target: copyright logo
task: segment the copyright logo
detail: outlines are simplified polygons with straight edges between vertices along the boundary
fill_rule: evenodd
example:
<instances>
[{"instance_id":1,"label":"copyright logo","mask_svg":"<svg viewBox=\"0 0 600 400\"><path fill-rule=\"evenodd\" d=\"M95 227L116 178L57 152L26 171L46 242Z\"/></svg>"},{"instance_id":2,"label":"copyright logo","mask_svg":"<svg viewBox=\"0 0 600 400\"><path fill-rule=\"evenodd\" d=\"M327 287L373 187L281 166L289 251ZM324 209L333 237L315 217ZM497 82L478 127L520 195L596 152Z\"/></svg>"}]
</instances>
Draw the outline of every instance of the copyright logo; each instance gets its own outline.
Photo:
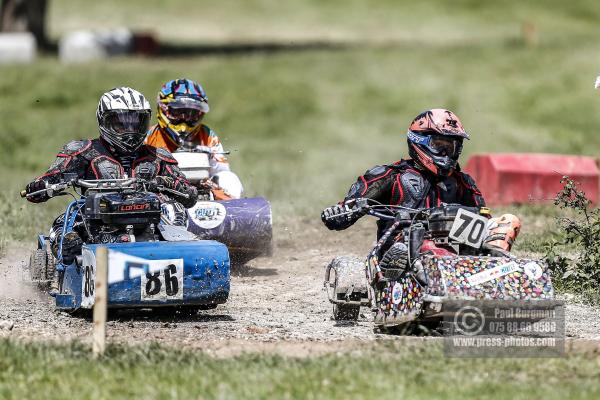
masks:
<instances>
[{"instance_id":1,"label":"copyright logo","mask_svg":"<svg viewBox=\"0 0 600 400\"><path fill-rule=\"evenodd\" d=\"M459 309L454 316L454 323L455 331L461 334L469 336L475 336L481 332L485 324L485 317L483 313L479 308L472 306L466 306Z\"/></svg>"}]
</instances>

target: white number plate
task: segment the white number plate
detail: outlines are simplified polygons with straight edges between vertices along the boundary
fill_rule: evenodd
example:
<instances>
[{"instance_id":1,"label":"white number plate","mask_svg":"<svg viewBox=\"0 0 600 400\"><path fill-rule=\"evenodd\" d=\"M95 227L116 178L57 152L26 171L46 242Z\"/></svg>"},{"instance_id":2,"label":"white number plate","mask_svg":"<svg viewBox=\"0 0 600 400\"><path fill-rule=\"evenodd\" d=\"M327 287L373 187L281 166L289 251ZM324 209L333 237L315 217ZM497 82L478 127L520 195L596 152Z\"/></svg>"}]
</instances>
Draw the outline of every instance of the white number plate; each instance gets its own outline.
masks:
<instances>
[{"instance_id":1,"label":"white number plate","mask_svg":"<svg viewBox=\"0 0 600 400\"><path fill-rule=\"evenodd\" d=\"M459 209L449 234L449 238L458 242L463 243L471 247L480 248L483 241L487 233L487 225L488 219L480 215L468 211L464 209Z\"/></svg>"},{"instance_id":2,"label":"white number plate","mask_svg":"<svg viewBox=\"0 0 600 400\"><path fill-rule=\"evenodd\" d=\"M95 302L95 288L96 266L96 261L94 253L90 250L84 247L82 254L83 259L82 268L82 292L81 307L87 309L92 308Z\"/></svg>"},{"instance_id":3,"label":"white number plate","mask_svg":"<svg viewBox=\"0 0 600 400\"><path fill-rule=\"evenodd\" d=\"M160 266L156 265L156 261L164 261L160 260L152 261L152 268L147 272L141 274L141 300L145 301L156 300L183 299L183 259L178 260L167 260Z\"/></svg>"},{"instance_id":4,"label":"white number plate","mask_svg":"<svg viewBox=\"0 0 600 400\"><path fill-rule=\"evenodd\" d=\"M120 282L133 279L140 277L141 281L140 295L141 301L164 300L183 300L183 287L184 259L173 259L151 260L115 251L109 251L109 274L108 278L109 284Z\"/></svg>"}]
</instances>

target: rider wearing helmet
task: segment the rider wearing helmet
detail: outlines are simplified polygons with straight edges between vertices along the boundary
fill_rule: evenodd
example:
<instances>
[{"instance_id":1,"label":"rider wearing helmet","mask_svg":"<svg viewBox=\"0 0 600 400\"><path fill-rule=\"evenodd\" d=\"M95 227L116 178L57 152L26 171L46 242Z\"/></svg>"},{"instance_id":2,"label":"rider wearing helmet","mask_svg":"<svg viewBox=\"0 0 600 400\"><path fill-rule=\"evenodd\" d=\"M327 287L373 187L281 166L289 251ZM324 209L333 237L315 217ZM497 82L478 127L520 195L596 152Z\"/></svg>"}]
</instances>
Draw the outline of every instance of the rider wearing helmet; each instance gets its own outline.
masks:
<instances>
[{"instance_id":1,"label":"rider wearing helmet","mask_svg":"<svg viewBox=\"0 0 600 400\"><path fill-rule=\"evenodd\" d=\"M386 204L400 205L411 208L427 208L439 206L443 203L454 203L466 206L483 207L485 203L483 196L469 175L461 171L458 162L463 146L463 141L470 138L458 117L451 111L444 109L430 109L418 115L410 124L407 134L407 142L410 159L398 161L392 164L374 167L358 178L351 188L343 201L337 205L325 209L321 215L324 223L330 230L343 230L354 224L362 215L358 212L349 215L345 212L351 208L345 203L357 198L367 198ZM507 215L496 220L505 225L508 220L514 229L504 229L508 232L492 231L501 235L491 236L488 243L507 251L517 235L520 224L516 217ZM378 237L384 232L389 223L379 220L378 225Z\"/></svg>"},{"instance_id":2,"label":"rider wearing helmet","mask_svg":"<svg viewBox=\"0 0 600 400\"><path fill-rule=\"evenodd\" d=\"M128 87L119 87L103 94L100 99L96 114L101 137L90 140L75 140L66 144L46 173L27 185L26 192L28 194L45 189L47 185L60 182L64 173L76 174L79 179L114 179L130 177L140 178L148 182L146 189L156 191L161 186L183 193L184 196L169 193L167 197L162 193L163 206L178 211L171 223L183 224L185 212L182 206L189 207L195 204L197 197L196 187L191 186L179 169L176 161L168 151L143 144L149 124L151 113L150 105L143 95L137 91ZM73 250L65 256L73 256L80 250L81 238L76 233L63 242L63 246ZM63 215L55 220L51 234L51 242L57 242L56 237L63 223ZM26 198L30 201L37 203L49 200L49 194L43 192ZM170 215L175 215L171 209Z\"/></svg>"},{"instance_id":3,"label":"rider wearing helmet","mask_svg":"<svg viewBox=\"0 0 600 400\"><path fill-rule=\"evenodd\" d=\"M212 181L223 189L225 198L240 198L243 189L238 177L231 171L221 143L216 133L206 125L202 121L206 113L210 110L206 93L200 84L188 79L176 79L165 83L158 92L157 101L157 124L149 129L146 144L157 147L165 148L171 152L178 150L187 151L202 148L210 151L210 174Z\"/></svg>"}]
</instances>

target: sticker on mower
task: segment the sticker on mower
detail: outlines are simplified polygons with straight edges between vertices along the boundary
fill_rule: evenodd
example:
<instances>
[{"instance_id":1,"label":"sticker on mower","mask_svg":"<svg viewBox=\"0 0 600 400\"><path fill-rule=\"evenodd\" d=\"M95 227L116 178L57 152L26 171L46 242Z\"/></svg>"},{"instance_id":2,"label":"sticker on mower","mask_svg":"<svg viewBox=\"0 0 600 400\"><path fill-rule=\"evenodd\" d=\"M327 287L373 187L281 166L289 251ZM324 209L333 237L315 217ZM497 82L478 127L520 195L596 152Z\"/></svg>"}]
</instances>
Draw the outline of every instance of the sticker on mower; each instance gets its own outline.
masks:
<instances>
[{"instance_id":1,"label":"sticker on mower","mask_svg":"<svg viewBox=\"0 0 600 400\"><path fill-rule=\"evenodd\" d=\"M397 282L396 282L393 287L392 292L392 300L393 304L399 304L402 300L403 292L403 288L401 284Z\"/></svg>"},{"instance_id":2,"label":"sticker on mower","mask_svg":"<svg viewBox=\"0 0 600 400\"><path fill-rule=\"evenodd\" d=\"M500 265L490 269L485 270L476 274L467 277L467 280L470 285L473 286L479 285L498 278L516 271L520 270L519 266L516 262L512 261L505 264Z\"/></svg>"},{"instance_id":3,"label":"sticker on mower","mask_svg":"<svg viewBox=\"0 0 600 400\"><path fill-rule=\"evenodd\" d=\"M194 222L200 227L204 229L212 229L217 227L222 224L226 216L226 209L224 205L214 202L200 201L193 207L189 209L189 214Z\"/></svg>"},{"instance_id":4,"label":"sticker on mower","mask_svg":"<svg viewBox=\"0 0 600 400\"><path fill-rule=\"evenodd\" d=\"M482 216L460 208L455 218L448 237L460 243L463 243L471 247L480 248L483 241L487 233L487 225L488 219Z\"/></svg>"},{"instance_id":5,"label":"sticker on mower","mask_svg":"<svg viewBox=\"0 0 600 400\"><path fill-rule=\"evenodd\" d=\"M142 301L171 300L183 300L183 282L184 260L180 259L150 260L114 251L109 251L109 284L140 277L141 281L140 286L140 297Z\"/></svg>"},{"instance_id":6,"label":"sticker on mower","mask_svg":"<svg viewBox=\"0 0 600 400\"><path fill-rule=\"evenodd\" d=\"M95 302L95 293L96 261L94 253L90 250L84 248L82 254L83 261L82 264L82 287L81 308L92 308Z\"/></svg>"},{"instance_id":7,"label":"sticker on mower","mask_svg":"<svg viewBox=\"0 0 600 400\"><path fill-rule=\"evenodd\" d=\"M542 267L537 263L535 262L529 262L523 266L523 270L530 280L537 280L542 277L543 273Z\"/></svg>"}]
</instances>

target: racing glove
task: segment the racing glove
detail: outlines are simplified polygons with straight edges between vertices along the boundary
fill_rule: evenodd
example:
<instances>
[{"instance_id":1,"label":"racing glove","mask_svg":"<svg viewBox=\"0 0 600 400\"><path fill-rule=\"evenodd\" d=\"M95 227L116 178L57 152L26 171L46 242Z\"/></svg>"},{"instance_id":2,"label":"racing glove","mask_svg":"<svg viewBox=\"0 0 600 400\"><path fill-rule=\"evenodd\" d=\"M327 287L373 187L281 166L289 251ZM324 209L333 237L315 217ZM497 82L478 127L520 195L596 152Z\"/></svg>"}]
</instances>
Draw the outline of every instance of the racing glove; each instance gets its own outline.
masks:
<instances>
[{"instance_id":1,"label":"racing glove","mask_svg":"<svg viewBox=\"0 0 600 400\"><path fill-rule=\"evenodd\" d=\"M174 181L172 178L163 176L158 176L153 179L145 183L145 187L147 191L154 192L159 192L161 187L164 187L170 189L174 189Z\"/></svg>"},{"instance_id":2,"label":"racing glove","mask_svg":"<svg viewBox=\"0 0 600 400\"><path fill-rule=\"evenodd\" d=\"M27 185L25 191L27 195L46 189L46 182L43 180L37 180L32 182ZM28 196L27 199L28 200L35 203L46 202L50 197L46 190L33 196Z\"/></svg>"},{"instance_id":3,"label":"racing glove","mask_svg":"<svg viewBox=\"0 0 600 400\"><path fill-rule=\"evenodd\" d=\"M187 195L186 197L165 191L165 194L169 197L179 202L187 208L192 207L196 203L198 195L196 188L182 181L173 179L172 177L164 176L158 176L146 184L146 190L153 192L160 192L160 187L177 191Z\"/></svg>"},{"instance_id":4,"label":"racing glove","mask_svg":"<svg viewBox=\"0 0 600 400\"><path fill-rule=\"evenodd\" d=\"M347 228L353 224L357 220L365 214L359 210L351 209L347 204L340 204L324 209L321 215L322 221L329 230L342 230Z\"/></svg>"}]
</instances>

